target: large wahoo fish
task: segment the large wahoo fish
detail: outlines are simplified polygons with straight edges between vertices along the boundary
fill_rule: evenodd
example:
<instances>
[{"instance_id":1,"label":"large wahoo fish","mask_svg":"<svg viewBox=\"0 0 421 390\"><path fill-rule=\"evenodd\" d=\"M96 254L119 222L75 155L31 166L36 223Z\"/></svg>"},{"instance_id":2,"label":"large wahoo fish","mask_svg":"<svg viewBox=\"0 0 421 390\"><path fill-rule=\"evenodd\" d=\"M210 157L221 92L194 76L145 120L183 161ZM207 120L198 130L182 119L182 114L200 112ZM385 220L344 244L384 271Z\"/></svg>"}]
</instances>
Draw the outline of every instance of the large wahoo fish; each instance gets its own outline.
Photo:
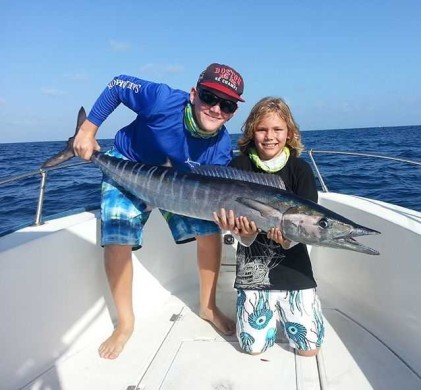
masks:
<instances>
[{"instance_id":1,"label":"large wahoo fish","mask_svg":"<svg viewBox=\"0 0 421 390\"><path fill-rule=\"evenodd\" d=\"M354 237L380 233L374 230L357 224L311 201L299 197L284 190L284 183L278 175L258 174L225 167L207 166L198 168L191 172L182 173L172 168L159 166L152 166L116 158L95 151L90 160L118 184L150 206L160 208L175 213L196 218L213 221L212 212L223 208L234 211L235 215L247 217L255 222L257 227L266 232L273 227L279 227L286 239L311 245L346 249L373 255L380 253L373 249L357 242ZM55 166L73 157L73 137L68 139L67 148L46 161L41 167L45 168ZM75 136L86 117L83 106L79 112Z\"/></svg>"}]
</instances>

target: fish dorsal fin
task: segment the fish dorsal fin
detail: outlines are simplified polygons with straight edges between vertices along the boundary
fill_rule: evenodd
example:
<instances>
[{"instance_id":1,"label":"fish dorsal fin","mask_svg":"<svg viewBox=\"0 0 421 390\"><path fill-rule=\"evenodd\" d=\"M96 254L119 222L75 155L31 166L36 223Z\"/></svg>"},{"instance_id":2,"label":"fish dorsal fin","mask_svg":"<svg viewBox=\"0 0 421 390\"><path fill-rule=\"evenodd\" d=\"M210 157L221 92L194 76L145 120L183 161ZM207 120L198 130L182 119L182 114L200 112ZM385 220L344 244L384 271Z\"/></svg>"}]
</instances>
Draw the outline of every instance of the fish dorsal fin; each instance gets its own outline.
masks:
<instances>
[{"instance_id":1,"label":"fish dorsal fin","mask_svg":"<svg viewBox=\"0 0 421 390\"><path fill-rule=\"evenodd\" d=\"M241 170L236 168L221 166L201 166L193 168L192 172L199 175L206 176L238 180L245 181L253 183L260 184L272 187L285 190L286 188L284 183L282 179L279 175L253 172Z\"/></svg>"}]
</instances>

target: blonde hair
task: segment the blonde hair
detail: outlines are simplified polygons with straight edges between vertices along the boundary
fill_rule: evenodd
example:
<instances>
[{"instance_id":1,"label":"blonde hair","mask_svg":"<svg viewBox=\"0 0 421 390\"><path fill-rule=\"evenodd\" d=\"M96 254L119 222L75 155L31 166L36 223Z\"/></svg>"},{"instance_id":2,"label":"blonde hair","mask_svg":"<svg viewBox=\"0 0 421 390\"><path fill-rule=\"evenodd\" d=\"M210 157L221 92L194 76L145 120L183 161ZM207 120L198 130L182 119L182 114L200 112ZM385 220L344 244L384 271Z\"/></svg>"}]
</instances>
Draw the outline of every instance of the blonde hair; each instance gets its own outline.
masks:
<instances>
[{"instance_id":1,"label":"blonde hair","mask_svg":"<svg viewBox=\"0 0 421 390\"><path fill-rule=\"evenodd\" d=\"M297 157L300 155L304 147L301 141L301 136L298 125L295 121L289 107L282 98L274 97L265 97L255 104L242 127L243 134L238 143L241 153L247 154L249 149L254 146L254 134L257 126L264 116L270 113L275 113L286 122L288 133L286 144L290 150L291 155Z\"/></svg>"}]
</instances>

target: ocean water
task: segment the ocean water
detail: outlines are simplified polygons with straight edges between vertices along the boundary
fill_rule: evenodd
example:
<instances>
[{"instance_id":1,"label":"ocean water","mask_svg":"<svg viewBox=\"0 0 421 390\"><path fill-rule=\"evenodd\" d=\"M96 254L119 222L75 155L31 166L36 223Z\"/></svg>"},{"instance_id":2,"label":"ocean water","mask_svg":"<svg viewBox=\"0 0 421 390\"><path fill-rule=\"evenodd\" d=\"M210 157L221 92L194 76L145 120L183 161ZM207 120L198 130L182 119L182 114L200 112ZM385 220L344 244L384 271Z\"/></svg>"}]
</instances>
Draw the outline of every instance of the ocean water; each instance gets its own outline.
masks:
<instances>
[{"instance_id":1,"label":"ocean water","mask_svg":"<svg viewBox=\"0 0 421 390\"><path fill-rule=\"evenodd\" d=\"M357 195L380 200L416 210L421 212L421 166L386 160L352 156L315 154L314 157L329 191ZM303 131L302 136L305 150L326 150L375 154L421 162L421 126L403 126L332 130ZM55 215L77 212L86 209L97 208L100 202L100 185L102 174L93 164L84 164L68 168L55 170L48 173L43 212L43 218L48 219ZM34 222L39 191L40 175L14 182L0 185L0 235ZM7 178L38 171L41 163L64 147L64 142L41 142L0 144L0 182ZM107 150L112 144L112 140L98 140L103 150ZM236 148L239 134L232 134L233 147ZM304 152L302 157L309 162L308 154Z\"/></svg>"}]
</instances>

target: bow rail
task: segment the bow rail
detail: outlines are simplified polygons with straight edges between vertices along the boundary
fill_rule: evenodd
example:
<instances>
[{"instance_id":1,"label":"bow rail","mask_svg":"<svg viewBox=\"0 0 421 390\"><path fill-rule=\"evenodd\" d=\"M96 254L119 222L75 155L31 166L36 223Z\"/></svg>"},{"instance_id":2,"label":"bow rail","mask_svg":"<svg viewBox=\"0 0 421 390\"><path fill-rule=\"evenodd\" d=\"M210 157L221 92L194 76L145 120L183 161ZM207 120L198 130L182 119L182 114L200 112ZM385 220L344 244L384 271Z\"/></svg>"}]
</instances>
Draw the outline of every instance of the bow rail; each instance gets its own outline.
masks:
<instances>
[{"instance_id":1,"label":"bow rail","mask_svg":"<svg viewBox=\"0 0 421 390\"><path fill-rule=\"evenodd\" d=\"M42 169L24 174L17 175L9 178L4 179L0 179L0 186L18 181L39 175L40 175L40 185L36 212L34 220L33 226L38 226L43 224L42 219L43 204L44 200L45 193L47 181L47 173L54 170L63 169L90 163L90 161L83 161L61 166L51 167L53 168Z\"/></svg>"}]
</instances>

